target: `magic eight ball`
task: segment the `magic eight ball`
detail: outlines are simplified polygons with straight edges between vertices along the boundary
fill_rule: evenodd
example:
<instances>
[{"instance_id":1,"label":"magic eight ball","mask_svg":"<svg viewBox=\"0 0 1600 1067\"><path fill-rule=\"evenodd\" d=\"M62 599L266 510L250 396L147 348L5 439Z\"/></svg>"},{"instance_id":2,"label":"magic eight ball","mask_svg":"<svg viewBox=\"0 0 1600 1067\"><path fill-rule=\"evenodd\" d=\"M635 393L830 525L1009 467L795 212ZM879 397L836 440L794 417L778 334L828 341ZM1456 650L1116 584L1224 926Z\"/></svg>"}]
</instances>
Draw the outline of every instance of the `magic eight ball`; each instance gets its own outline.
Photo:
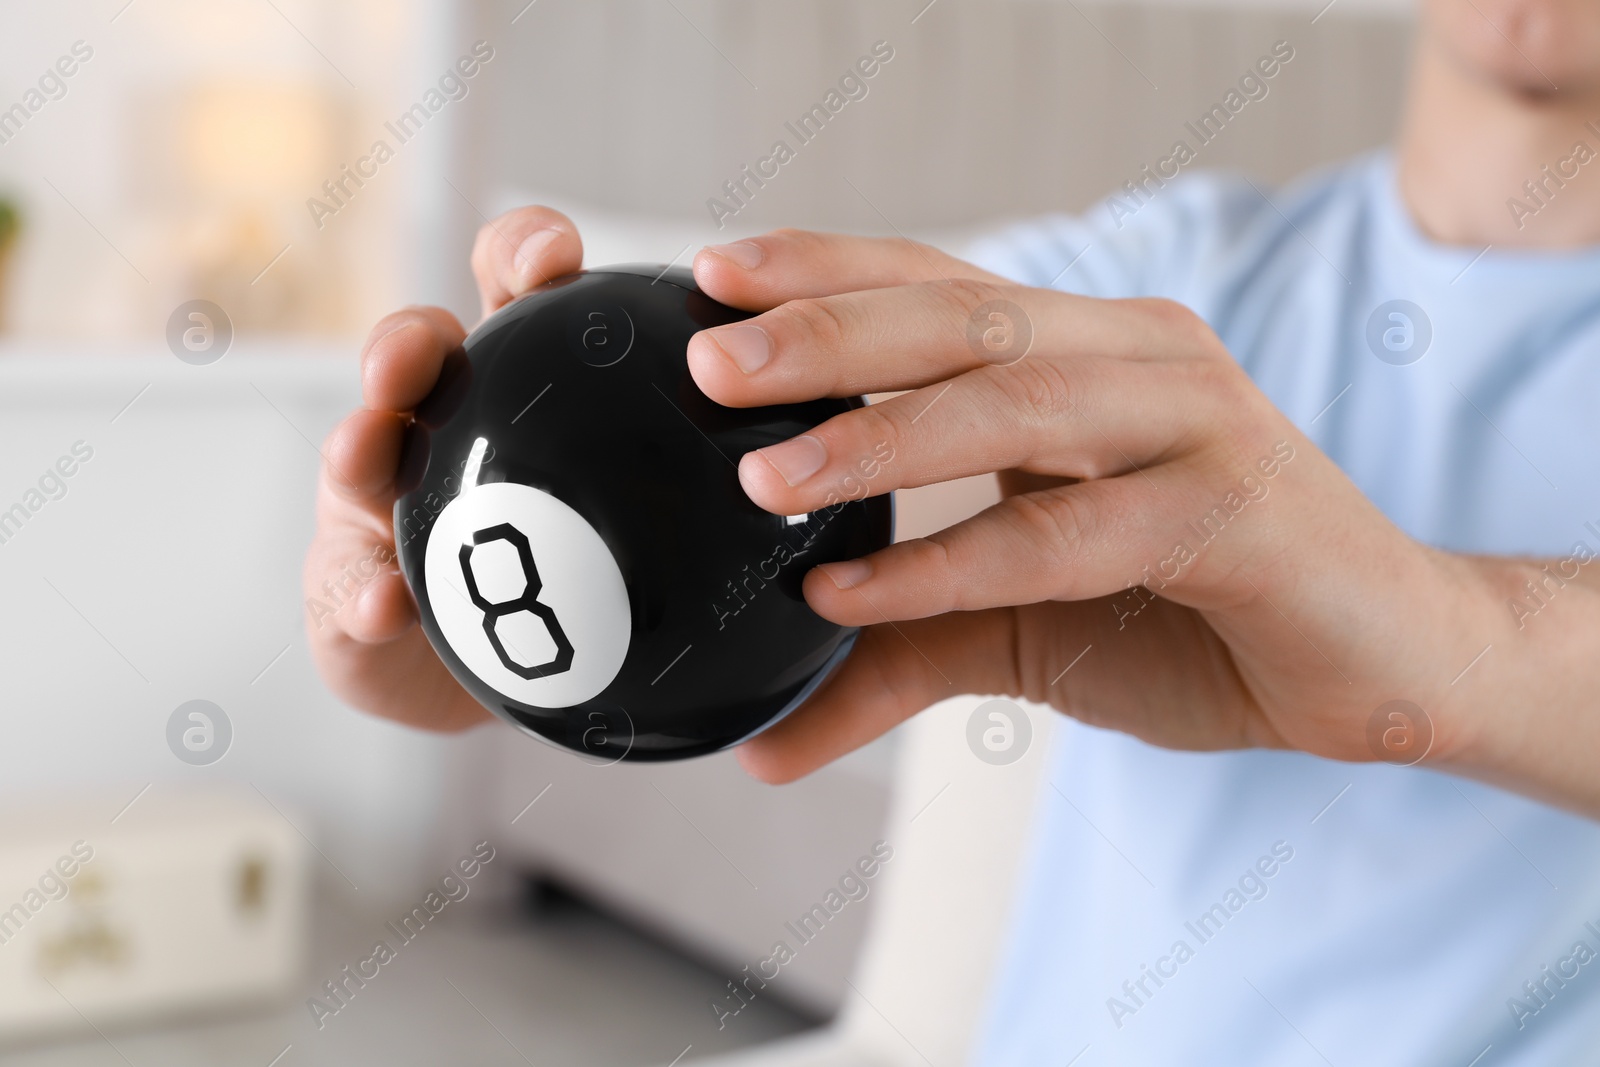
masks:
<instances>
[{"instance_id":1,"label":"magic eight ball","mask_svg":"<svg viewBox=\"0 0 1600 1067\"><path fill-rule=\"evenodd\" d=\"M839 486L821 510L787 518L763 511L748 499L737 480L742 455L800 434L864 402L857 397L751 409L721 407L702 394L687 371L686 346L694 332L750 317L703 295L686 268L620 266L583 272L545 284L492 315L448 358L435 389L416 411L402 451L395 529L399 559L430 643L457 680L488 709L530 733L599 761L680 759L709 753L746 740L797 707L849 653L858 631L823 620L803 602L801 579L815 565L863 556L891 543L892 505L888 496L869 497L871 465Z\"/></svg>"}]
</instances>

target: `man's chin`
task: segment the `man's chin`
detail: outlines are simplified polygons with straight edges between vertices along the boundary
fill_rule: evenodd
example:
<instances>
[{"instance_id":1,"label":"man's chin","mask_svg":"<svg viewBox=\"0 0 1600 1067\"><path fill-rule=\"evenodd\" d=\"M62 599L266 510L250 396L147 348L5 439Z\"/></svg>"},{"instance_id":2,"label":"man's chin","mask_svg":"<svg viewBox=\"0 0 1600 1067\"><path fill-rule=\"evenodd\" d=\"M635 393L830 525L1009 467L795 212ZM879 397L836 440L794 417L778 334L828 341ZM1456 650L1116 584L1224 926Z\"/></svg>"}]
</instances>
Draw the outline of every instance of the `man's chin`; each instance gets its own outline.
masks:
<instances>
[{"instance_id":1,"label":"man's chin","mask_svg":"<svg viewBox=\"0 0 1600 1067\"><path fill-rule=\"evenodd\" d=\"M1572 3L1567 0L1429 0L1425 14L1429 30L1453 62L1474 80L1532 100L1558 101L1600 95L1600 9L1589 3Z\"/></svg>"}]
</instances>

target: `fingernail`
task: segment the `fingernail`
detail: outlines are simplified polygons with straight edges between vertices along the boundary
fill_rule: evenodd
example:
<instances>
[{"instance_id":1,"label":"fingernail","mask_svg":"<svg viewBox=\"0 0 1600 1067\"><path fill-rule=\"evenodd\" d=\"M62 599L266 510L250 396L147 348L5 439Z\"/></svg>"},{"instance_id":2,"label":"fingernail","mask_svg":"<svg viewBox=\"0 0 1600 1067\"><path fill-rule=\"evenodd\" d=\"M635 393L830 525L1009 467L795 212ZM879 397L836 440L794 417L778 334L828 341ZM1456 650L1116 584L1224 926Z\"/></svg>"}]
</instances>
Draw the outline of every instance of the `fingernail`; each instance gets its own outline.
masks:
<instances>
[{"instance_id":1,"label":"fingernail","mask_svg":"<svg viewBox=\"0 0 1600 1067\"><path fill-rule=\"evenodd\" d=\"M845 590L854 588L865 582L871 576L872 566L864 560L857 559L840 563L825 565L821 568L838 589Z\"/></svg>"},{"instance_id":2,"label":"fingernail","mask_svg":"<svg viewBox=\"0 0 1600 1067\"><path fill-rule=\"evenodd\" d=\"M744 270L754 270L765 261L765 253L761 246L749 241L741 241L729 244L706 246L706 250L730 260Z\"/></svg>"},{"instance_id":3,"label":"fingernail","mask_svg":"<svg viewBox=\"0 0 1600 1067\"><path fill-rule=\"evenodd\" d=\"M758 451L784 479L789 486L793 487L815 474L825 464L827 457L826 449L820 440L809 435L804 435Z\"/></svg>"},{"instance_id":4,"label":"fingernail","mask_svg":"<svg viewBox=\"0 0 1600 1067\"><path fill-rule=\"evenodd\" d=\"M755 373L769 361L771 354L770 338L761 327L746 325L729 326L710 331L710 336L736 366L745 374Z\"/></svg>"},{"instance_id":5,"label":"fingernail","mask_svg":"<svg viewBox=\"0 0 1600 1067\"><path fill-rule=\"evenodd\" d=\"M541 229L524 238L514 254L513 266L519 277L528 285L546 280L544 274L539 268L543 253L561 236L560 231L555 229Z\"/></svg>"}]
</instances>

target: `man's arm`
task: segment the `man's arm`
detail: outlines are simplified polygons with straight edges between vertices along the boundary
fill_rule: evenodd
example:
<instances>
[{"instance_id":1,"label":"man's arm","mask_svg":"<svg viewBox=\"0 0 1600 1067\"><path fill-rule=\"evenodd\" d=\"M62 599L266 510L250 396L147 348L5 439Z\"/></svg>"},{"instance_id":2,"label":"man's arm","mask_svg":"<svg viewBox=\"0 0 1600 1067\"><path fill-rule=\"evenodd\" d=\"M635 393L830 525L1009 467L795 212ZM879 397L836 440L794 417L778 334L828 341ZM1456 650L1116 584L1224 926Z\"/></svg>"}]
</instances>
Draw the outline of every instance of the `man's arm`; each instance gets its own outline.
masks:
<instances>
[{"instance_id":1,"label":"man's arm","mask_svg":"<svg viewBox=\"0 0 1600 1067\"><path fill-rule=\"evenodd\" d=\"M1594 817L1600 817L1600 612L1600 570L1592 549L1579 543L1570 555L1545 561L1461 556L1464 569L1472 573L1480 588L1478 617L1461 622L1463 630L1479 635L1482 653L1438 692L1440 715L1460 724L1460 745L1437 763L1439 768L1485 781Z\"/></svg>"}]
</instances>

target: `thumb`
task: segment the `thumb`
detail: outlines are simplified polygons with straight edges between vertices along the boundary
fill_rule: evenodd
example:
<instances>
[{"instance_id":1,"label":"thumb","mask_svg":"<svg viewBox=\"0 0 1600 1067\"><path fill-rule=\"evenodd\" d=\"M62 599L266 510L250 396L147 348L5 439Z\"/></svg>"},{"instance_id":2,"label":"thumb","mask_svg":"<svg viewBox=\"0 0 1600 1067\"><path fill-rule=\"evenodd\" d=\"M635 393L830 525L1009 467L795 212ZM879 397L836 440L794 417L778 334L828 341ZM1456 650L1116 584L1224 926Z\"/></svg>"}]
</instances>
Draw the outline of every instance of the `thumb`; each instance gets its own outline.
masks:
<instances>
[{"instance_id":1,"label":"thumb","mask_svg":"<svg viewBox=\"0 0 1600 1067\"><path fill-rule=\"evenodd\" d=\"M538 285L581 268L583 255L581 239L573 222L560 212L541 206L528 206L510 211L489 222L478 231L471 257L471 265L479 288L484 316Z\"/></svg>"},{"instance_id":2,"label":"thumb","mask_svg":"<svg viewBox=\"0 0 1600 1067\"><path fill-rule=\"evenodd\" d=\"M984 611L952 613L914 621L874 625L863 630L854 649L839 669L803 706L741 747L737 754L745 770L758 779L775 784L793 781L873 740L925 708L948 697L966 693L1018 693L1012 651L1017 626L1014 609L1002 608Z\"/></svg>"}]
</instances>

